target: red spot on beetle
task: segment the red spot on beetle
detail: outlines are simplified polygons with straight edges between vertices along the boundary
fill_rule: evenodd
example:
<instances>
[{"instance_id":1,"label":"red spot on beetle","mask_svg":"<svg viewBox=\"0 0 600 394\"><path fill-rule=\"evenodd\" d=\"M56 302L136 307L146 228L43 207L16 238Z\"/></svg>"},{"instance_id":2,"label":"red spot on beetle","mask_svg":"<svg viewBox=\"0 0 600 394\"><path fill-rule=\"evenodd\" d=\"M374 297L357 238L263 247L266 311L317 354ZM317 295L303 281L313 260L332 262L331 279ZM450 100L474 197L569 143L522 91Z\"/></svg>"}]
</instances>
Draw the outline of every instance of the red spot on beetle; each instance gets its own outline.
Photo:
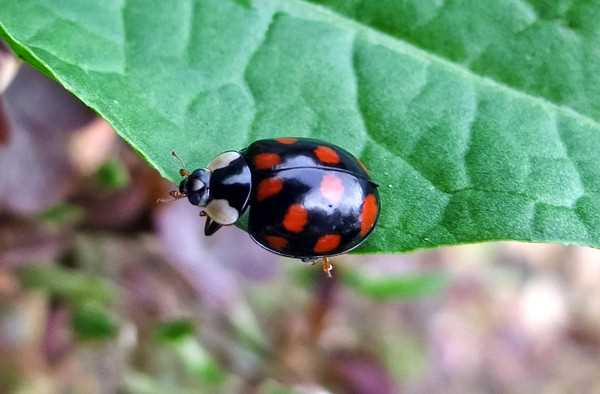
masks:
<instances>
[{"instance_id":1,"label":"red spot on beetle","mask_svg":"<svg viewBox=\"0 0 600 394\"><path fill-rule=\"evenodd\" d=\"M302 232L308 220L308 213L306 209L300 204L292 204L288 209L286 213L283 221L283 225L285 229L293 233L298 233Z\"/></svg>"},{"instance_id":2,"label":"red spot on beetle","mask_svg":"<svg viewBox=\"0 0 600 394\"><path fill-rule=\"evenodd\" d=\"M297 139L293 138L276 138L275 140L280 143L283 144L289 145L294 144L297 142Z\"/></svg>"},{"instance_id":3,"label":"red spot on beetle","mask_svg":"<svg viewBox=\"0 0 600 394\"><path fill-rule=\"evenodd\" d=\"M319 146L313 151L317 157L322 163L329 164L339 164L340 160L339 156L335 150L329 147L325 146Z\"/></svg>"},{"instance_id":4,"label":"red spot on beetle","mask_svg":"<svg viewBox=\"0 0 600 394\"><path fill-rule=\"evenodd\" d=\"M274 153L259 153L254 158L254 164L256 169L260 170L264 170L271 169L275 166L281 163L281 158L278 154Z\"/></svg>"},{"instance_id":5,"label":"red spot on beetle","mask_svg":"<svg viewBox=\"0 0 600 394\"><path fill-rule=\"evenodd\" d=\"M341 200L344 191L344 187L341 178L335 175L325 175L322 179L320 185L320 191L324 197L332 202L337 203Z\"/></svg>"},{"instance_id":6,"label":"red spot on beetle","mask_svg":"<svg viewBox=\"0 0 600 394\"><path fill-rule=\"evenodd\" d=\"M368 194L365 199L361 211L360 220L361 226L360 235L363 236L367 235L368 233L374 225L377 218L378 211L378 207L377 200L374 194Z\"/></svg>"},{"instance_id":7,"label":"red spot on beetle","mask_svg":"<svg viewBox=\"0 0 600 394\"><path fill-rule=\"evenodd\" d=\"M264 237L267 242L272 249L279 250L279 251L283 250L287 247L288 243L288 241L285 237L269 235Z\"/></svg>"},{"instance_id":8,"label":"red spot on beetle","mask_svg":"<svg viewBox=\"0 0 600 394\"><path fill-rule=\"evenodd\" d=\"M257 200L262 201L272 196L277 194L281 191L283 187L283 183L282 179L276 177L273 177L262 180L259 184L257 190Z\"/></svg>"},{"instance_id":9,"label":"red spot on beetle","mask_svg":"<svg viewBox=\"0 0 600 394\"><path fill-rule=\"evenodd\" d=\"M340 244L341 240L341 236L338 234L326 234L328 235L321 236L316 243L314 247L314 253L325 253L330 252L336 249Z\"/></svg>"}]
</instances>

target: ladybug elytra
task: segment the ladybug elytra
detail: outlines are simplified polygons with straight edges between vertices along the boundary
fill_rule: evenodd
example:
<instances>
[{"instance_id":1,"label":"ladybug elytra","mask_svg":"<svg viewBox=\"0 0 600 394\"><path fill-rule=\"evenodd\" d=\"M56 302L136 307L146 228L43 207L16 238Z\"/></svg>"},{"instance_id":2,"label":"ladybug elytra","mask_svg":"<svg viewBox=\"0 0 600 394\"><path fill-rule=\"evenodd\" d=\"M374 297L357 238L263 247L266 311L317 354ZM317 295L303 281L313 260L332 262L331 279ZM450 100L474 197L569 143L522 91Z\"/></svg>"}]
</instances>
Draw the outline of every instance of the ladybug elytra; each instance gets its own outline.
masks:
<instances>
[{"instance_id":1,"label":"ladybug elytra","mask_svg":"<svg viewBox=\"0 0 600 394\"><path fill-rule=\"evenodd\" d=\"M182 168L179 173L184 177L179 186L179 190L169 193L176 199L187 197L190 203L202 208L201 215L206 216L205 231L206 236L214 234L222 226L235 224L248 209L248 231L253 240L268 251L284 256L310 261L322 260L324 269L328 274L332 267L327 257L345 253L358 246L369 236L376 224L380 209L380 201L377 186L370 178L364 165L351 154L338 146L315 139L293 137L270 139L256 141L241 151L228 151L220 154L206 167L190 172Z\"/></svg>"}]
</instances>

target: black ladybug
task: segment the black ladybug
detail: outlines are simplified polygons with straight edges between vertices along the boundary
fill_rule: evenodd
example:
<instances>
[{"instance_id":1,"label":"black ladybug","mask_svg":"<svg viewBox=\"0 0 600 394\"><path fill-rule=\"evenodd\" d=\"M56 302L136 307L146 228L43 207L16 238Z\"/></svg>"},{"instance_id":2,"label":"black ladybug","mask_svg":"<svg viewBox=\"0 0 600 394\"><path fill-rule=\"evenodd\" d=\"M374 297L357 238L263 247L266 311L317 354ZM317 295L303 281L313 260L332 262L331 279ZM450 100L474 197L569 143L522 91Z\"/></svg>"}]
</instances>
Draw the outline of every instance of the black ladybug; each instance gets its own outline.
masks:
<instances>
[{"instance_id":1,"label":"black ladybug","mask_svg":"<svg viewBox=\"0 0 600 394\"><path fill-rule=\"evenodd\" d=\"M345 253L361 244L371 233L377 221L380 209L380 202L377 186L370 178L366 169L353 155L338 146L314 139L302 138L276 138L256 141L240 152L228 151L217 156L206 168L198 169L190 173L184 169L179 172L184 178L179 185L179 192L170 192L173 198L187 197L190 203L203 208L201 215L206 216L205 235L213 235L221 226L235 224L249 207L248 233L259 245L274 253L307 261L323 260L325 272L329 272L333 268L326 257Z\"/></svg>"}]
</instances>

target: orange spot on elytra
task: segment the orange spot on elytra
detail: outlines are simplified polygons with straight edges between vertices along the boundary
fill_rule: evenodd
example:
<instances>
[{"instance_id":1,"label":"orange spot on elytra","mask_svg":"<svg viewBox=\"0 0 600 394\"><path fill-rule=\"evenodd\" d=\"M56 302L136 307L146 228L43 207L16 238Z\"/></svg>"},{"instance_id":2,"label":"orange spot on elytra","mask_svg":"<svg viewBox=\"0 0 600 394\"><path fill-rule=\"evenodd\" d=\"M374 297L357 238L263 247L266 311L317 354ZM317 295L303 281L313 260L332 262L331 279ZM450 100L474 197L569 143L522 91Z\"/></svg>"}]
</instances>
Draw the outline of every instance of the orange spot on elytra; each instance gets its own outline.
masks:
<instances>
[{"instance_id":1,"label":"orange spot on elytra","mask_svg":"<svg viewBox=\"0 0 600 394\"><path fill-rule=\"evenodd\" d=\"M285 238L278 236L273 236L269 235L271 236L266 236L264 237L270 247L276 250L282 250L286 248L288 244L288 240Z\"/></svg>"},{"instance_id":2,"label":"orange spot on elytra","mask_svg":"<svg viewBox=\"0 0 600 394\"><path fill-rule=\"evenodd\" d=\"M290 145L291 144L295 144L297 141L297 139L293 138L276 138L275 140L280 143L282 144L286 144Z\"/></svg>"},{"instance_id":3,"label":"orange spot on elytra","mask_svg":"<svg viewBox=\"0 0 600 394\"><path fill-rule=\"evenodd\" d=\"M257 193L257 197L258 201L262 201L278 193L282 190L283 186L283 182L280 178L272 177L273 178L268 178L261 181L258 186Z\"/></svg>"},{"instance_id":4,"label":"orange spot on elytra","mask_svg":"<svg viewBox=\"0 0 600 394\"><path fill-rule=\"evenodd\" d=\"M339 156L335 150L329 147L325 146L318 146L314 151L315 154L320 161L327 164L339 164L340 160Z\"/></svg>"},{"instance_id":5,"label":"orange spot on elytra","mask_svg":"<svg viewBox=\"0 0 600 394\"><path fill-rule=\"evenodd\" d=\"M320 190L323 196L327 199L331 201L336 203L340 201L343 195L344 188L342 181L339 176L333 175L325 175L322 179L320 186Z\"/></svg>"},{"instance_id":6,"label":"orange spot on elytra","mask_svg":"<svg viewBox=\"0 0 600 394\"><path fill-rule=\"evenodd\" d=\"M328 234L319 238L314 247L314 252L319 253L326 253L336 249L339 245L341 241L341 236L337 234Z\"/></svg>"},{"instance_id":7,"label":"orange spot on elytra","mask_svg":"<svg viewBox=\"0 0 600 394\"><path fill-rule=\"evenodd\" d=\"M259 153L254 158L255 169L261 170L270 169L277 165L281 163L281 158L278 154L274 153Z\"/></svg>"},{"instance_id":8,"label":"orange spot on elytra","mask_svg":"<svg viewBox=\"0 0 600 394\"><path fill-rule=\"evenodd\" d=\"M289 231L294 233L298 233L302 232L308 220L308 214L306 209L300 204L292 204L288 209L286 213L283 221L283 225L285 229Z\"/></svg>"},{"instance_id":9,"label":"orange spot on elytra","mask_svg":"<svg viewBox=\"0 0 600 394\"><path fill-rule=\"evenodd\" d=\"M366 196L363 204L360 217L361 225L360 235L365 236L371 229L374 225L377 217L378 211L378 207L377 200L374 194L370 194Z\"/></svg>"}]
</instances>

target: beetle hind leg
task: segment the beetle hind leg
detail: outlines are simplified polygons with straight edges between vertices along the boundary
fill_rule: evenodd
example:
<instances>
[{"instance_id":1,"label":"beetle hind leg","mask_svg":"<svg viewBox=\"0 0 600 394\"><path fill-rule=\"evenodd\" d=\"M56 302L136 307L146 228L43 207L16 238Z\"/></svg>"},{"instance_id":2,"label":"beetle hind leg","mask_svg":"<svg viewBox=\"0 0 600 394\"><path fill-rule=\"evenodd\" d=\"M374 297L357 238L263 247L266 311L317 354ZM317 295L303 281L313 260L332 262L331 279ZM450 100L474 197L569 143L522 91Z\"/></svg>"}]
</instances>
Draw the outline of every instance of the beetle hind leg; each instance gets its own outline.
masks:
<instances>
[{"instance_id":1,"label":"beetle hind leg","mask_svg":"<svg viewBox=\"0 0 600 394\"><path fill-rule=\"evenodd\" d=\"M331 278L333 277L332 273L334 269L334 265L333 265L328 257L323 257L322 260L322 270L326 273L329 278Z\"/></svg>"},{"instance_id":2,"label":"beetle hind leg","mask_svg":"<svg viewBox=\"0 0 600 394\"><path fill-rule=\"evenodd\" d=\"M322 266L322 270L326 273L329 278L333 277L332 273L335 267L334 266L329 257L321 257L319 258L302 258L301 261L308 264L314 265L320 263Z\"/></svg>"}]
</instances>

